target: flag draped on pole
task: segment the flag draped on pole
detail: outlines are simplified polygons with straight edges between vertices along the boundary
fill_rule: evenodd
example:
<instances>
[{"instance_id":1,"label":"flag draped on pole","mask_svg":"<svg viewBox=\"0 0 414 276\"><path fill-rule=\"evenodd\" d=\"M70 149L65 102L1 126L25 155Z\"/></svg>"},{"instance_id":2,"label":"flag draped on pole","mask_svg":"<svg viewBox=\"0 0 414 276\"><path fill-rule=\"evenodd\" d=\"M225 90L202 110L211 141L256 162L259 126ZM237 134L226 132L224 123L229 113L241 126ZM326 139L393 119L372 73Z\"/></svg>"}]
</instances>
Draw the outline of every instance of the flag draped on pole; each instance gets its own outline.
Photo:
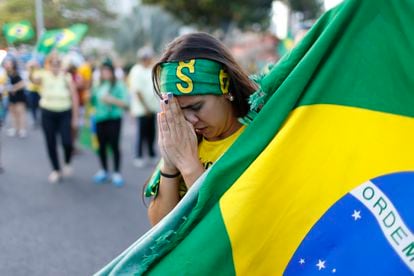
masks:
<instances>
[{"instance_id":1,"label":"flag draped on pole","mask_svg":"<svg viewBox=\"0 0 414 276\"><path fill-rule=\"evenodd\" d=\"M100 271L98 275L144 274L155 275L312 275L322 273L338 273L344 275L411 275L414 271L414 141L414 2L409 0L392 1L380 0L349 0L323 15L298 45L286 56L261 80L261 89L253 105L266 104L232 146L196 183L175 209L169 215Z\"/></svg>"},{"instance_id":2,"label":"flag draped on pole","mask_svg":"<svg viewBox=\"0 0 414 276\"><path fill-rule=\"evenodd\" d=\"M73 46L79 44L82 39L88 30L88 26L84 24L75 24L67 28L51 30L45 32L40 39L37 46L37 52L48 54L52 49L56 49L62 52L66 52Z\"/></svg>"},{"instance_id":3,"label":"flag draped on pole","mask_svg":"<svg viewBox=\"0 0 414 276\"><path fill-rule=\"evenodd\" d=\"M8 43L13 43L21 41L27 41L33 38L34 34L34 31L32 27L30 22L26 20L11 23L7 23L3 25L3 33Z\"/></svg>"}]
</instances>

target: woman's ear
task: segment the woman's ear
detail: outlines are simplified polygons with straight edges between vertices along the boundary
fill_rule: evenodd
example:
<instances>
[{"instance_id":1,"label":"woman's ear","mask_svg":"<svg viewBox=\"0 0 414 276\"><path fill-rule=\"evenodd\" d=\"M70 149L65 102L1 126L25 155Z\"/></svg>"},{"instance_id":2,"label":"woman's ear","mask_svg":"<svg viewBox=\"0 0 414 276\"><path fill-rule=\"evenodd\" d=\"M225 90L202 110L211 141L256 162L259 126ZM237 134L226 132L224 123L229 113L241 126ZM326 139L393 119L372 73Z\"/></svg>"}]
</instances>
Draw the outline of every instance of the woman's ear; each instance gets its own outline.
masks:
<instances>
[{"instance_id":1,"label":"woman's ear","mask_svg":"<svg viewBox=\"0 0 414 276\"><path fill-rule=\"evenodd\" d=\"M234 101L234 97L230 92L226 94L225 95L226 99L230 101L230 102Z\"/></svg>"}]
</instances>

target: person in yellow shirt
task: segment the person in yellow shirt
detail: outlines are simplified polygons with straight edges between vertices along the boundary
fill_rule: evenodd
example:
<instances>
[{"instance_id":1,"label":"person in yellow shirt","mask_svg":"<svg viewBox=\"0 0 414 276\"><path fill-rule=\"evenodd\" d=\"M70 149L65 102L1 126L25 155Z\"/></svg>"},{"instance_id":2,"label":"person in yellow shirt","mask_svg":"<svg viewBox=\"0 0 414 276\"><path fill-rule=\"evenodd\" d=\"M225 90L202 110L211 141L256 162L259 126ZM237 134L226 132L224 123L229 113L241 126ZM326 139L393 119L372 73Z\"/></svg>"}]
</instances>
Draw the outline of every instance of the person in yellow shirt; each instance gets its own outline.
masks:
<instances>
[{"instance_id":1,"label":"person in yellow shirt","mask_svg":"<svg viewBox=\"0 0 414 276\"><path fill-rule=\"evenodd\" d=\"M92 79L92 62L90 58L86 58L86 60L79 66L77 68L76 72L74 72L76 76L75 80L75 84L78 95L79 103L79 116L78 125L73 130L72 136L74 145L74 152L76 153L80 152L79 146L77 148L76 141L78 138L80 132L85 125L86 121L90 120L92 109L91 105L89 104L89 100L91 95Z\"/></svg>"},{"instance_id":2,"label":"person in yellow shirt","mask_svg":"<svg viewBox=\"0 0 414 276\"><path fill-rule=\"evenodd\" d=\"M79 105L82 106L86 103L89 98L90 90L92 83L92 67L91 63L89 59L88 59L77 68L77 72L80 78L81 78L82 86L78 87L79 99Z\"/></svg>"},{"instance_id":3,"label":"person in yellow shirt","mask_svg":"<svg viewBox=\"0 0 414 276\"><path fill-rule=\"evenodd\" d=\"M153 68L153 80L156 91L162 100L160 104L162 112L157 114L159 137L159 148L162 159L156 171L147 186L145 192L145 196L153 196L148 209L149 220L153 225L157 223L175 207L183 195L208 168L222 155L244 130L244 126L237 119L245 116L249 110L249 97L256 89L255 85L236 62L226 47L215 38L205 33L194 33L179 37L170 43L160 60Z\"/></svg>"},{"instance_id":4,"label":"person in yellow shirt","mask_svg":"<svg viewBox=\"0 0 414 276\"><path fill-rule=\"evenodd\" d=\"M52 171L47 178L50 183L57 183L64 177L69 177L72 173L71 163L73 150L73 144L71 132L72 128L77 125L78 113L78 95L70 75L62 69L61 58L55 53L51 53L46 60L45 69L35 79L32 75L31 81L40 86L41 96L40 105L42 114L41 119L48 154L52 167ZM57 146L59 141L62 145L64 154L64 165L61 167L58 156ZM60 139L57 139L58 134Z\"/></svg>"}]
</instances>

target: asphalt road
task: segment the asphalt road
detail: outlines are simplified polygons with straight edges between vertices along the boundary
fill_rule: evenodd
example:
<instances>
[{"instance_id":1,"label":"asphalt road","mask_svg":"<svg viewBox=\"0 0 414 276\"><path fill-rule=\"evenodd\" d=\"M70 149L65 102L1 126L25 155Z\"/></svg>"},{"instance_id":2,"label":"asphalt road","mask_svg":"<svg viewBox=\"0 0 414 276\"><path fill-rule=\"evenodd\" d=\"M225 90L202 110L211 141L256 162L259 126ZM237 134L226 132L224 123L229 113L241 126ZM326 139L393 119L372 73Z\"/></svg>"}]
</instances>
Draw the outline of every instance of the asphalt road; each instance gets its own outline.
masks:
<instances>
[{"instance_id":1,"label":"asphalt road","mask_svg":"<svg viewBox=\"0 0 414 276\"><path fill-rule=\"evenodd\" d=\"M130 118L124 118L122 146L123 152L123 167L122 171L127 184L122 188L116 188L109 183L99 186L92 183L92 176L98 169L98 159L92 152L85 150L73 160L74 176L58 184L49 184L46 179L51 169L46 153L45 143L40 129L29 131L29 135L26 139L6 137L4 127L1 132L1 156L5 170L0 176L0 275L90 275L97 271L114 258L149 229L149 225L146 215L146 208L141 197L142 185L151 172L152 168L137 169L132 165L135 124Z\"/></svg>"}]
</instances>

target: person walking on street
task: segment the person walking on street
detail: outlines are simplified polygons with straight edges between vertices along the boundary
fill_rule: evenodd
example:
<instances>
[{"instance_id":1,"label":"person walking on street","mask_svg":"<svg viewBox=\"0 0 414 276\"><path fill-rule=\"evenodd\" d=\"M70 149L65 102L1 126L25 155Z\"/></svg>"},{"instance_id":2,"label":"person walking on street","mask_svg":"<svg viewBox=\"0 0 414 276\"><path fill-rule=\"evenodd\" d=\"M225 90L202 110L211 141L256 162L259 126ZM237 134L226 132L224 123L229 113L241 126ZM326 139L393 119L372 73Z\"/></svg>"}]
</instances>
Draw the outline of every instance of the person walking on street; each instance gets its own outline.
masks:
<instances>
[{"instance_id":1,"label":"person walking on street","mask_svg":"<svg viewBox=\"0 0 414 276\"><path fill-rule=\"evenodd\" d=\"M101 168L93 177L94 182L98 184L104 183L110 179L115 186L120 187L124 186L124 180L120 172L121 166L121 157L120 142L123 111L128 108L128 94L126 87L122 81L116 79L114 66L110 60L106 60L102 65L100 75L102 80L92 90L91 104L95 109L95 115L96 129L99 146L98 152ZM112 153L114 164L113 169L113 173L110 178L107 161L107 148L109 147Z\"/></svg>"},{"instance_id":2,"label":"person walking on street","mask_svg":"<svg viewBox=\"0 0 414 276\"><path fill-rule=\"evenodd\" d=\"M153 50L147 46L143 48L139 49L137 54L138 62L134 65L129 74L128 79L131 102L131 113L136 119L136 123L137 129L136 133L135 154L134 166L141 168L146 165L147 161L144 157L144 146L148 151L149 161L153 164L156 160L156 155L154 149L154 145L156 130L156 114L159 109L159 102L153 90L151 75L152 67Z\"/></svg>"},{"instance_id":3,"label":"person walking on street","mask_svg":"<svg viewBox=\"0 0 414 276\"><path fill-rule=\"evenodd\" d=\"M64 72L62 66L60 57L55 53L53 53L47 58L45 68L36 78L32 74L31 81L34 83L40 85L40 89L42 97L40 101L42 126L47 148L48 155L52 166L52 171L48 177L49 183L56 183L60 181L62 177L69 177L72 173L71 163L73 146L71 132L72 126L77 126L78 110L78 99L76 91L70 75ZM57 135L60 136L64 152L64 166L61 168L58 156L57 147Z\"/></svg>"},{"instance_id":4,"label":"person walking on street","mask_svg":"<svg viewBox=\"0 0 414 276\"><path fill-rule=\"evenodd\" d=\"M9 97L9 108L12 118L12 123L13 127L8 130L8 135L13 137L17 135L22 138L24 138L27 136L26 125L26 98L24 88L25 90L25 84L23 80L19 74L17 66L17 62L14 58L5 60L3 65L7 73L8 77L8 83L6 87Z\"/></svg>"},{"instance_id":5,"label":"person walking on street","mask_svg":"<svg viewBox=\"0 0 414 276\"><path fill-rule=\"evenodd\" d=\"M28 71L29 77L27 85L28 97L28 101L30 110L32 117L33 122L33 126L36 127L40 124L39 111L40 94L40 89L39 85L36 84L31 81L31 79L36 78L37 74L39 74L40 70L40 68L39 64L36 60L32 60L28 62L26 66Z\"/></svg>"}]
</instances>

